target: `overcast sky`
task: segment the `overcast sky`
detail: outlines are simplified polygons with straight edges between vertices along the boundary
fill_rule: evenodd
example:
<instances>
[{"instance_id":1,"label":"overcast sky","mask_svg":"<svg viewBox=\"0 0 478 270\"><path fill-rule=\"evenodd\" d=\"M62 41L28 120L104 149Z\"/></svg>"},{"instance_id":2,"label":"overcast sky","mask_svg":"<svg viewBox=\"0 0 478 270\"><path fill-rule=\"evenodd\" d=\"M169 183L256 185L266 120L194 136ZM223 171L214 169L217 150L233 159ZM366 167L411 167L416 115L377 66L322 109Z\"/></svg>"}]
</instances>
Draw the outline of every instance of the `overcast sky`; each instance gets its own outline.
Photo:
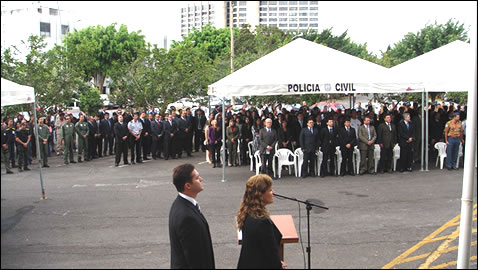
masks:
<instances>
[{"instance_id":1,"label":"overcast sky","mask_svg":"<svg viewBox=\"0 0 478 270\"><path fill-rule=\"evenodd\" d=\"M469 28L469 37L476 36L477 1L421 2L387 2L365 1L337 2L319 1L319 25L321 29L333 27L333 34L338 35L348 29L348 36L354 41L361 44L367 42L368 49L380 57L380 50L386 50L387 46L398 42L409 32L416 33L427 24L432 24L436 21L440 23L445 23L452 17L465 24L465 28ZM113 2L55 1L41 1L53 3L63 9L74 11L77 18L82 20L76 24L80 28L98 24L108 25L114 22L127 25L130 32L141 29L146 38L151 43L162 44L164 36L167 35L169 40L180 40L180 8L186 5L187 1L180 2L176 1L165 1L145 2L139 1L129 2L117 1ZM2 6L7 4L14 1L2 1Z\"/></svg>"}]
</instances>

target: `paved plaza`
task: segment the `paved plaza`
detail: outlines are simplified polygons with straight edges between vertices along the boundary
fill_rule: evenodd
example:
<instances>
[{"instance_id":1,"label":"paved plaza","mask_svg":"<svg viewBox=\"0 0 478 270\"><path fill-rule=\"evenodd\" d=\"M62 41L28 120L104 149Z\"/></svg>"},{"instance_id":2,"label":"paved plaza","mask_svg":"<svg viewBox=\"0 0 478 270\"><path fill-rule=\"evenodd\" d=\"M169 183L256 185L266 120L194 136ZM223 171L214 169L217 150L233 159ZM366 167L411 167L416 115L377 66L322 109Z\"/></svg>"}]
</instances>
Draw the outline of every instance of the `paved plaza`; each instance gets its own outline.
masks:
<instances>
[{"instance_id":1,"label":"paved plaza","mask_svg":"<svg viewBox=\"0 0 478 270\"><path fill-rule=\"evenodd\" d=\"M2 163L1 188L1 268L170 268L170 252L168 228L168 215L170 207L177 194L172 182L172 169L182 163L193 163L204 180L204 191L199 194L197 199L209 223L214 248L216 268L236 268L240 252L234 222L245 188L245 181L254 174L246 166L226 168L226 182L221 182L222 168L213 168L206 162L203 152L178 160L151 160L142 164L114 167L114 157L110 156L79 164L63 165L63 159L55 156L50 159L51 168L42 170L47 200L41 200L39 169L34 165L32 171L6 175ZM451 247L458 245L458 239L447 243L449 252L435 253L444 241L428 241L406 259L397 262L397 258L446 224L450 224L440 237L456 230L457 217L460 213L463 169L456 171L438 170L432 163L430 172L421 172L416 166L414 172L374 175L299 179L283 170L282 178L274 181L273 188L276 193L304 200L311 199L330 208L326 211L314 209L311 216L312 268L381 268L387 265L393 268L417 268L426 263L431 267L456 261L457 251ZM307 240L306 213L305 207L299 208L298 203L276 199L268 208L272 215L292 214L296 227L303 238L304 252ZM285 260L290 268L304 268L304 254L300 243L285 245ZM476 211L475 206L472 254L475 258L471 263L472 268L476 268ZM457 268L451 263L442 268Z\"/></svg>"}]
</instances>

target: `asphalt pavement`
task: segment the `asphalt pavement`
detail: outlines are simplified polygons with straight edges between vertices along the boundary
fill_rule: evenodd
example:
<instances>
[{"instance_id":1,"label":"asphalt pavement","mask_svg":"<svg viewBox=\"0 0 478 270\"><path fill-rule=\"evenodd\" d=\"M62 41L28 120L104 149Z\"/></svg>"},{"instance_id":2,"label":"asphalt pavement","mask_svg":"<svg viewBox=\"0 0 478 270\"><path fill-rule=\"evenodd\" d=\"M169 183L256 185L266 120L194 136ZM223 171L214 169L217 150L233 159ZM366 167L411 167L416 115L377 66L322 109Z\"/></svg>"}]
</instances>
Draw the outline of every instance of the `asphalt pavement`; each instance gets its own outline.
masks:
<instances>
[{"instance_id":1,"label":"asphalt pavement","mask_svg":"<svg viewBox=\"0 0 478 270\"><path fill-rule=\"evenodd\" d=\"M49 159L51 167L42 170L47 200L40 200L41 194L39 168L31 165L32 171L6 175L2 164L1 189L1 268L170 268L170 252L168 228L168 215L170 207L177 194L172 182L172 168L184 163L193 163L204 180L204 191L199 194L197 199L210 226L217 268L236 268L240 252L234 222L244 191L247 179L254 174L247 166L226 168L226 182L222 182L222 168L213 168L205 162L205 153L199 152L190 157L177 160L151 160L142 164L114 167L114 157L110 156L79 164L63 165L63 158L55 156ZM313 209L311 213L311 263L313 268L382 268L460 214L463 170L451 171L436 169L431 162L432 169L421 173L418 165L413 172L373 175L317 178L318 177L297 178L284 170L281 179L274 180L273 187L276 193L304 200L308 199L325 206L330 210ZM306 209L296 203L275 198L274 203L267 208L272 215L292 215L298 232L302 237L304 250L301 243L285 244L285 260L290 268L303 268L306 260L305 247L307 243ZM428 256L421 256L421 260L408 260L392 266L396 268L418 268ZM440 246L441 241L434 241L421 247L418 255L432 253ZM440 254L435 264L456 260L456 250ZM472 252L475 256L472 266L476 268L476 218L475 214Z\"/></svg>"}]
</instances>

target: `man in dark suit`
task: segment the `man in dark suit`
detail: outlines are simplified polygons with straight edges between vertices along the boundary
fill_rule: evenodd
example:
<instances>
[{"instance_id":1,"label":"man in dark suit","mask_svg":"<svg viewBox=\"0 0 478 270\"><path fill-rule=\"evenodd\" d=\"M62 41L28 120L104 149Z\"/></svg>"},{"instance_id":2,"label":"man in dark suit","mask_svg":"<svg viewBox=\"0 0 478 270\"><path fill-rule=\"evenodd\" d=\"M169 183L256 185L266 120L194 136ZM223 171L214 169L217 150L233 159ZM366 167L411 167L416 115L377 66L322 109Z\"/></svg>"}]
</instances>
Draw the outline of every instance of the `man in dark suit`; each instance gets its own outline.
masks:
<instances>
[{"instance_id":1,"label":"man in dark suit","mask_svg":"<svg viewBox=\"0 0 478 270\"><path fill-rule=\"evenodd\" d=\"M194 142L195 152L199 152L199 147L201 147L202 151L202 152L206 152L204 143L205 137L205 133L204 129L207 120L202 109L197 109L196 112L197 115L194 118L193 124L195 133L194 136Z\"/></svg>"},{"instance_id":2,"label":"man in dark suit","mask_svg":"<svg viewBox=\"0 0 478 270\"><path fill-rule=\"evenodd\" d=\"M172 146L173 138L176 136L177 132L177 126L176 122L172 120L172 116L168 114L167 113L165 119L164 123L163 134L163 139L164 159L168 161L170 154L174 160L175 158L175 153Z\"/></svg>"},{"instance_id":3,"label":"man in dark suit","mask_svg":"<svg viewBox=\"0 0 478 270\"><path fill-rule=\"evenodd\" d=\"M388 172L392 173L392 169L393 149L397 141L397 133L395 125L391 123L391 115L387 114L384 119L385 122L380 124L377 131L377 143L381 146L381 151L379 165L379 170L382 174L382 172Z\"/></svg>"},{"instance_id":4,"label":"man in dark suit","mask_svg":"<svg viewBox=\"0 0 478 270\"><path fill-rule=\"evenodd\" d=\"M96 130L96 123L93 116L91 116L89 117L88 126L89 130L88 141L88 147L87 160L92 160L93 158L97 158L96 151L97 148L96 143L96 136L95 138Z\"/></svg>"},{"instance_id":5,"label":"man in dark suit","mask_svg":"<svg viewBox=\"0 0 478 270\"><path fill-rule=\"evenodd\" d=\"M114 131L116 144L115 157L115 166L119 166L119 163L121 158L121 154L123 154L124 165L128 165L128 153L129 141L128 143L129 130L126 123L123 121L123 117L122 115L118 115L118 121L114 126Z\"/></svg>"},{"instance_id":6,"label":"man in dark suit","mask_svg":"<svg viewBox=\"0 0 478 270\"><path fill-rule=\"evenodd\" d=\"M111 155L113 151L112 146L113 148L113 130L114 126L112 124L109 118L109 114L110 113L106 112L102 115L104 115L104 119L102 119L100 123L101 129L101 136L103 140L104 146L103 151L103 155L106 156L108 152L108 147L109 149L109 154Z\"/></svg>"},{"instance_id":7,"label":"man in dark suit","mask_svg":"<svg viewBox=\"0 0 478 270\"><path fill-rule=\"evenodd\" d=\"M152 158L155 160L159 158L161 158L161 148L163 139L163 135L162 133L164 125L160 120L160 115L159 113L155 115L155 121L151 122L152 142Z\"/></svg>"},{"instance_id":8,"label":"man in dark suit","mask_svg":"<svg viewBox=\"0 0 478 270\"><path fill-rule=\"evenodd\" d=\"M321 167L321 176L323 177L327 175L335 175L335 155L337 143L337 130L334 126L334 122L332 118L329 118L327 122L327 127L321 129L320 133L321 149L323 153L323 159ZM327 161L330 160L329 166L330 170L328 173L327 168Z\"/></svg>"},{"instance_id":9,"label":"man in dark suit","mask_svg":"<svg viewBox=\"0 0 478 270\"><path fill-rule=\"evenodd\" d=\"M355 173L353 169L353 157L354 147L358 145L357 138L355 133L355 129L351 127L351 123L350 119L346 118L344 122L344 127L339 130L339 143L342 156L341 172L341 176L344 176L346 172L346 164L348 169L347 173L353 176Z\"/></svg>"},{"instance_id":10,"label":"man in dark suit","mask_svg":"<svg viewBox=\"0 0 478 270\"><path fill-rule=\"evenodd\" d=\"M192 164L184 164L175 168L173 172L173 182L179 194L173 203L170 210L169 217L169 232L171 252L171 269L214 269L215 265L213 247L208 224L196 200L198 193L203 190L202 182L203 180Z\"/></svg>"},{"instance_id":11,"label":"man in dark suit","mask_svg":"<svg viewBox=\"0 0 478 270\"><path fill-rule=\"evenodd\" d=\"M267 174L272 174L272 165L273 157L275 153L275 145L278 141L278 135L276 130L272 129L272 119L269 118L265 120L266 126L259 131L259 148L262 158L262 173Z\"/></svg>"},{"instance_id":12,"label":"man in dark suit","mask_svg":"<svg viewBox=\"0 0 478 270\"><path fill-rule=\"evenodd\" d=\"M143 128L143 130L141 134L142 152L143 156L143 160L149 160L148 155L150 151L151 147L151 124L150 120L146 118L146 116L145 112L142 112L139 119L142 124Z\"/></svg>"},{"instance_id":13,"label":"man in dark suit","mask_svg":"<svg viewBox=\"0 0 478 270\"><path fill-rule=\"evenodd\" d=\"M97 149L96 152L98 156L99 157L103 157L103 153L102 140L103 142L102 135L103 133L99 115L95 115L95 124L96 122L95 128L96 132L95 137Z\"/></svg>"},{"instance_id":14,"label":"man in dark suit","mask_svg":"<svg viewBox=\"0 0 478 270\"><path fill-rule=\"evenodd\" d=\"M402 122L400 121L398 129L398 134L400 150L400 172L405 172L403 170L412 171L411 165L413 157L413 144L416 139L415 134L414 125L411 124L410 118L410 114L404 113Z\"/></svg>"},{"instance_id":15,"label":"man in dark suit","mask_svg":"<svg viewBox=\"0 0 478 270\"><path fill-rule=\"evenodd\" d=\"M316 152L318 152L320 144L319 131L318 129L314 127L314 121L312 118L307 121L307 127L303 128L301 131L299 139L300 141L301 149L303 153L302 176L305 179L308 175L315 176L314 167L315 169L315 162ZM307 167L309 167L309 173L307 173Z\"/></svg>"},{"instance_id":16,"label":"man in dark suit","mask_svg":"<svg viewBox=\"0 0 478 270\"><path fill-rule=\"evenodd\" d=\"M187 115L186 111L182 111L181 113L181 117L176 119L177 124L178 128L178 141L177 141L179 145L178 150L178 158L181 158L183 151L183 150L188 154L186 155L191 156L191 153L188 147L188 140L190 128L190 123L187 119Z\"/></svg>"}]
</instances>

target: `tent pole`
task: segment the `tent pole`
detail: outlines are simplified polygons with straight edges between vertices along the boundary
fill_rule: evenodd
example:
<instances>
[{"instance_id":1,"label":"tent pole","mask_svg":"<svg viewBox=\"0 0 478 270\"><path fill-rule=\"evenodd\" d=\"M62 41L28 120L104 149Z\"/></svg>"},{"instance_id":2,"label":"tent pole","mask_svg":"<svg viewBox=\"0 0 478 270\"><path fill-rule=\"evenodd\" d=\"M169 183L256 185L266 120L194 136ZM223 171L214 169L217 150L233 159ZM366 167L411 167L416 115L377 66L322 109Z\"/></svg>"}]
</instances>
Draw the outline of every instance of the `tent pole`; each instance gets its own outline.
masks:
<instances>
[{"instance_id":1,"label":"tent pole","mask_svg":"<svg viewBox=\"0 0 478 270\"><path fill-rule=\"evenodd\" d=\"M424 116L423 112L424 108L424 91L422 91L422 102L421 111L419 111L419 112L421 116L422 125L421 128L421 154L420 158L421 162L421 170L419 171L424 171L424 141L425 137L424 130Z\"/></svg>"},{"instance_id":2,"label":"tent pole","mask_svg":"<svg viewBox=\"0 0 478 270\"><path fill-rule=\"evenodd\" d=\"M35 120L34 127L36 144L37 154L38 165L40 170L40 178L42 195L41 200L45 200L48 198L45 196L45 192L43 184L42 173L42 164L43 160L41 158L40 147L39 143L38 128L38 123L36 109L36 102L34 102L33 105L34 118ZM41 159L41 163L40 161Z\"/></svg>"},{"instance_id":3,"label":"tent pole","mask_svg":"<svg viewBox=\"0 0 478 270\"><path fill-rule=\"evenodd\" d=\"M425 122L426 126L425 127L425 135L426 133L425 142L425 171L429 171L428 167L429 159L429 123L430 123L429 119L428 100L429 95L427 90L425 88L425 94L426 98L425 105L426 103L425 114L426 117Z\"/></svg>"},{"instance_id":4,"label":"tent pole","mask_svg":"<svg viewBox=\"0 0 478 270\"><path fill-rule=\"evenodd\" d=\"M225 104L225 96L223 96L222 105L222 144L223 150L222 157L223 161L222 168L222 178L221 182L226 182L225 175L226 156L225 134L225 123L226 119L225 108L224 102Z\"/></svg>"},{"instance_id":5,"label":"tent pole","mask_svg":"<svg viewBox=\"0 0 478 270\"><path fill-rule=\"evenodd\" d=\"M470 268L471 243L472 229L473 207L474 179L476 179L474 166L474 152L477 141L476 143L477 99L476 101L477 81L477 60L475 56L474 89L468 91L468 101L467 124L467 132L466 137L468 140L465 146L465 154L463 178L463 186L461 202L461 207L460 228L458 248L457 269L466 269ZM476 51L476 38L475 40L475 53Z\"/></svg>"}]
</instances>

